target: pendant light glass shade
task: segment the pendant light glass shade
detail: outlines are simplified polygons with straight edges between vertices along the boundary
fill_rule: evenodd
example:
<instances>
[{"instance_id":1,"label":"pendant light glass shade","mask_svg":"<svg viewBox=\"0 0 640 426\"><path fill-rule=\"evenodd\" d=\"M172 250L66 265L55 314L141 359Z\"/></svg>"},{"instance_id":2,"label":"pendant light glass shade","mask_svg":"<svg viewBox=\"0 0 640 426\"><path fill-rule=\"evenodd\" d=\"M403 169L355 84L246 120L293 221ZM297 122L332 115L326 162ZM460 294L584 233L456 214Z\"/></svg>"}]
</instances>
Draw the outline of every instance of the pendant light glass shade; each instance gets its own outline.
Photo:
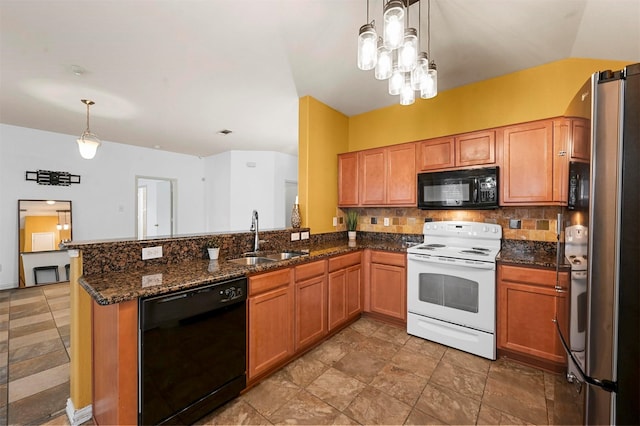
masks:
<instances>
[{"instance_id":1,"label":"pendant light glass shade","mask_svg":"<svg viewBox=\"0 0 640 426\"><path fill-rule=\"evenodd\" d=\"M438 91L437 88L437 71L435 62L431 61L429 65L429 69L427 75L426 84L421 90L420 96L424 99L428 99L432 98L436 96Z\"/></svg>"},{"instance_id":2,"label":"pendant light glass shade","mask_svg":"<svg viewBox=\"0 0 640 426\"><path fill-rule=\"evenodd\" d=\"M403 2L399 0L390 0L384 8L383 17L384 26L383 29L383 37L385 46L390 50L396 49L400 47L403 41L404 33L404 16L405 14Z\"/></svg>"},{"instance_id":3,"label":"pendant light glass shade","mask_svg":"<svg viewBox=\"0 0 640 426\"><path fill-rule=\"evenodd\" d=\"M393 59L393 53L388 49L384 46L383 38L378 38L378 54L377 61L375 69L375 78L379 80L384 80L390 78L392 73Z\"/></svg>"},{"instance_id":4,"label":"pendant light glass shade","mask_svg":"<svg viewBox=\"0 0 640 426\"><path fill-rule=\"evenodd\" d=\"M390 76L389 81L388 90L390 95L399 95L401 91L404 81L404 75L398 70L397 65L394 65L392 71L391 78Z\"/></svg>"},{"instance_id":5,"label":"pendant light glass shade","mask_svg":"<svg viewBox=\"0 0 640 426\"><path fill-rule=\"evenodd\" d=\"M359 29L358 44L358 58L357 56L358 67L362 70L371 70L376 66L377 56L377 35L375 28L372 24L365 24Z\"/></svg>"},{"instance_id":6,"label":"pendant light glass shade","mask_svg":"<svg viewBox=\"0 0 640 426\"><path fill-rule=\"evenodd\" d=\"M401 72L410 72L415 68L417 60L418 43L417 32L414 28L407 28L404 32L404 36L402 44L399 48L398 53L398 67Z\"/></svg>"},{"instance_id":7,"label":"pendant light glass shade","mask_svg":"<svg viewBox=\"0 0 640 426\"><path fill-rule=\"evenodd\" d=\"M400 97L400 105L412 105L415 101L415 92L411 85L411 80L409 74L404 74L404 81L401 88Z\"/></svg>"},{"instance_id":8,"label":"pendant light glass shade","mask_svg":"<svg viewBox=\"0 0 640 426\"><path fill-rule=\"evenodd\" d=\"M426 81L429 68L429 63L427 55L425 52L421 52L418 56L416 66L411 73L411 85L414 90L421 90L426 85Z\"/></svg>"},{"instance_id":9,"label":"pendant light glass shade","mask_svg":"<svg viewBox=\"0 0 640 426\"><path fill-rule=\"evenodd\" d=\"M83 99L80 101L87 106L87 127L81 136L77 140L78 145L80 154L84 159L93 159L95 156L98 148L101 144L100 140L95 134L91 133L89 125L89 107L96 103L90 100Z\"/></svg>"}]
</instances>

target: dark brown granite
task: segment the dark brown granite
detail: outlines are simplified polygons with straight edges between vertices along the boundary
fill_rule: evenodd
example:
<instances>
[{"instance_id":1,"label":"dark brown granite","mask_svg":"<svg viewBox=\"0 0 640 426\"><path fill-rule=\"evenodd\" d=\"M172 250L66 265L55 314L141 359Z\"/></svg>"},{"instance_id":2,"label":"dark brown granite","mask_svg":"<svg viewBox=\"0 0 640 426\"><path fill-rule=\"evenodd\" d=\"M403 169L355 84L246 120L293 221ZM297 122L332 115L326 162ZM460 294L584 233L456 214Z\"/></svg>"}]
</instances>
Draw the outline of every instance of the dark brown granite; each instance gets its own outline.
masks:
<instances>
[{"instance_id":1,"label":"dark brown granite","mask_svg":"<svg viewBox=\"0 0 640 426\"><path fill-rule=\"evenodd\" d=\"M548 268L556 268L557 261L556 250L556 244L552 243L536 241L503 240L500 254L497 259L498 263L528 266L534 266ZM561 252L560 270L569 270L570 266L566 261L564 255L564 248L562 244L560 248Z\"/></svg>"},{"instance_id":2,"label":"dark brown granite","mask_svg":"<svg viewBox=\"0 0 640 426\"><path fill-rule=\"evenodd\" d=\"M127 252L140 250L141 241L123 242L95 243L102 247L92 251L92 244L74 244L73 248L82 250L84 272L78 283L101 305L112 304L147 296L152 296L195 287L295 265L367 248L387 251L404 252L410 243L397 234L395 238L381 233L380 238L360 234L355 243L349 243L345 232L313 236L310 240L283 243L282 238L270 240L271 244L265 243L259 252L266 254L289 250L304 251L306 255L290 259L250 266L240 265L227 260L241 256L245 251L222 245L220 258L216 261L203 260L200 245L195 246L198 256L180 256L188 252L177 241L167 240L163 242L163 262L143 261L129 261L119 253L115 253L115 261L111 260L111 249L118 247ZM99 263L109 272L90 273L84 265L88 263L94 266ZM203 237L179 240L186 246L203 243ZM98 262L90 257L101 251L106 258ZM125 265L130 267L120 270L116 269L113 265ZM290 230L286 230L286 238L290 239ZM145 241L150 247L158 244ZM261 238L269 239L266 234L261 234ZM164 247L169 247L176 250L168 250Z\"/></svg>"}]
</instances>

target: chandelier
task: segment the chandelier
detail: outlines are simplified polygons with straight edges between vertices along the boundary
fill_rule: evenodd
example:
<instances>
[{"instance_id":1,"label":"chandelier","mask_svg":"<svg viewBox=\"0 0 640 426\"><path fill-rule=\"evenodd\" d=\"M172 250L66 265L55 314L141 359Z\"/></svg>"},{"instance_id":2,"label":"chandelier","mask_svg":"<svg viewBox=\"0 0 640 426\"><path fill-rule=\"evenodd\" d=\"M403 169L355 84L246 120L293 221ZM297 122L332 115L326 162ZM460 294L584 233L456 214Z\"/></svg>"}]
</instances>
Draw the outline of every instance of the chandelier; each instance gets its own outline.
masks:
<instances>
[{"instance_id":1,"label":"chandelier","mask_svg":"<svg viewBox=\"0 0 640 426\"><path fill-rule=\"evenodd\" d=\"M95 104L93 100L82 99L81 102L85 104L87 108L87 125L86 129L81 136L77 140L78 145L80 154L84 159L94 159L97 150L101 143L97 136L90 131L89 124L89 107Z\"/></svg>"},{"instance_id":2,"label":"chandelier","mask_svg":"<svg viewBox=\"0 0 640 426\"><path fill-rule=\"evenodd\" d=\"M421 7L420 0L387 0L383 8L383 31L382 36L378 36L375 26L375 20L369 21L369 0L367 0L367 23L359 29L357 65L362 70L374 70L375 78L379 80L388 80L388 90L390 95L400 95L400 105L412 105L415 101L416 91L422 99L434 98L437 94L437 72L435 60L430 59L430 0L427 0L428 16L427 39L427 52L420 51L420 32L413 28L409 27L409 6L417 1L419 9L418 28L421 23Z\"/></svg>"}]
</instances>

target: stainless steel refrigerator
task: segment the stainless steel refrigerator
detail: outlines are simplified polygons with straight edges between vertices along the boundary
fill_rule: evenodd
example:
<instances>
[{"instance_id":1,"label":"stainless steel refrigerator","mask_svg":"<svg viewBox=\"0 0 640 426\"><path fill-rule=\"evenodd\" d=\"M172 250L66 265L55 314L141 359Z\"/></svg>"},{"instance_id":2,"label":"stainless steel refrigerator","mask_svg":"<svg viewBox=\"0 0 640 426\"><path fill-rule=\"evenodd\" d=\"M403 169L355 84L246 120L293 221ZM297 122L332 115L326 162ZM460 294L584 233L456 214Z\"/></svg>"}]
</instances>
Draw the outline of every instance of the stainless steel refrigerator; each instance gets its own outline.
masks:
<instances>
[{"instance_id":1,"label":"stainless steel refrigerator","mask_svg":"<svg viewBox=\"0 0 640 426\"><path fill-rule=\"evenodd\" d=\"M584 420L586 424L638 424L640 420L640 378L639 373L640 351L640 318L639 314L640 296L640 64L635 64L616 72L602 72L592 75L592 133L590 171L588 269L587 300L587 324L584 380L586 387Z\"/></svg>"}]
</instances>

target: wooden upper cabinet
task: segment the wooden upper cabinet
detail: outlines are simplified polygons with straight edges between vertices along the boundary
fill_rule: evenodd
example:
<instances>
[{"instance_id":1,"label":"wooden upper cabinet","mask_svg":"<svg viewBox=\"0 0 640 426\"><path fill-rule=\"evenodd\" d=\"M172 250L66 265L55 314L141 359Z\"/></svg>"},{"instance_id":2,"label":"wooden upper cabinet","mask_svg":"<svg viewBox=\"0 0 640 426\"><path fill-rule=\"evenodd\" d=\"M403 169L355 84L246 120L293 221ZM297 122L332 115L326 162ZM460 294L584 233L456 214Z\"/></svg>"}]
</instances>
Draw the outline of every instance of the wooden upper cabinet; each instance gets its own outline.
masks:
<instances>
[{"instance_id":1,"label":"wooden upper cabinet","mask_svg":"<svg viewBox=\"0 0 640 426\"><path fill-rule=\"evenodd\" d=\"M589 120L578 118L573 118L571 121L571 128L572 132L571 137L571 143L570 156L572 160L579 160L590 161L590 144L591 140L590 133L591 132Z\"/></svg>"},{"instance_id":2,"label":"wooden upper cabinet","mask_svg":"<svg viewBox=\"0 0 640 426\"><path fill-rule=\"evenodd\" d=\"M493 130L489 131L475 132L455 137L455 144L456 154L455 165L458 167L495 164L496 160L496 132Z\"/></svg>"},{"instance_id":3,"label":"wooden upper cabinet","mask_svg":"<svg viewBox=\"0 0 640 426\"><path fill-rule=\"evenodd\" d=\"M358 152L339 154L338 157L338 204L341 206L357 206L359 203L359 192L358 175L359 171L358 164Z\"/></svg>"},{"instance_id":4,"label":"wooden upper cabinet","mask_svg":"<svg viewBox=\"0 0 640 426\"><path fill-rule=\"evenodd\" d=\"M416 145L412 143L402 145L392 146L387 149L387 181L386 204L397 206L403 205L416 206L417 192L416 187L417 183L415 163L415 159Z\"/></svg>"},{"instance_id":5,"label":"wooden upper cabinet","mask_svg":"<svg viewBox=\"0 0 640 426\"><path fill-rule=\"evenodd\" d=\"M386 201L385 193L386 185L386 151L384 148L360 151L359 156L360 205L384 205Z\"/></svg>"},{"instance_id":6,"label":"wooden upper cabinet","mask_svg":"<svg viewBox=\"0 0 640 426\"><path fill-rule=\"evenodd\" d=\"M418 171L427 171L441 169L450 168L455 166L455 156L454 137L444 137L440 138L427 140L417 143L418 152L416 158L416 166Z\"/></svg>"},{"instance_id":7,"label":"wooden upper cabinet","mask_svg":"<svg viewBox=\"0 0 640 426\"><path fill-rule=\"evenodd\" d=\"M536 204L550 204L553 200L553 162L554 158L553 147L553 120L544 120L525 124L505 127L503 131L503 162L500 179L501 195L501 205Z\"/></svg>"}]
</instances>

